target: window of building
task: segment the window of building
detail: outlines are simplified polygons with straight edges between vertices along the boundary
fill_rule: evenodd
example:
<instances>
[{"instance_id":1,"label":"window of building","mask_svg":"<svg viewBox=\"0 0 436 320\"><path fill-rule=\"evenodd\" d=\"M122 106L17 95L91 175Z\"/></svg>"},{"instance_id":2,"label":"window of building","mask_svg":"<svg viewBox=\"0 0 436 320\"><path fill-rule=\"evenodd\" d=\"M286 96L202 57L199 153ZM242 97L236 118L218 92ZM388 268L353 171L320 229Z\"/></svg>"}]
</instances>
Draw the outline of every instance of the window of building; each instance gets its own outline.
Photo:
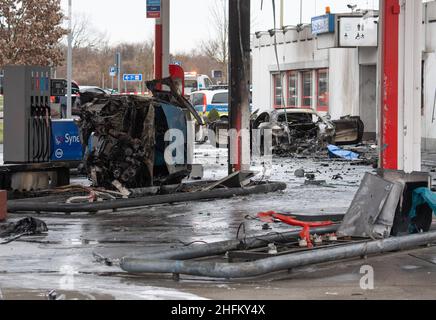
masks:
<instances>
[{"instance_id":1,"label":"window of building","mask_svg":"<svg viewBox=\"0 0 436 320\"><path fill-rule=\"evenodd\" d=\"M302 106L305 108L311 108L312 106L312 99L313 101L312 92L312 71L305 71L303 72L302 73L302 83L303 87L302 98Z\"/></svg>"},{"instance_id":2,"label":"window of building","mask_svg":"<svg viewBox=\"0 0 436 320\"><path fill-rule=\"evenodd\" d=\"M274 108L283 108L285 103L287 108L308 108L317 107L317 111L329 111L329 68L324 69L302 70L288 70L283 78L277 74L273 74L273 98Z\"/></svg>"},{"instance_id":3,"label":"window of building","mask_svg":"<svg viewBox=\"0 0 436 320\"><path fill-rule=\"evenodd\" d=\"M273 75L274 95L274 107L277 108L283 108L284 106L284 104L282 100L284 98L283 95L282 79L281 75L277 74Z\"/></svg>"},{"instance_id":4,"label":"window of building","mask_svg":"<svg viewBox=\"0 0 436 320\"><path fill-rule=\"evenodd\" d=\"M329 109L329 76L328 69L321 69L317 71L317 110L320 111L328 111Z\"/></svg>"},{"instance_id":5,"label":"window of building","mask_svg":"<svg viewBox=\"0 0 436 320\"><path fill-rule=\"evenodd\" d=\"M293 108L299 107L298 106L298 72L296 71L291 71L289 72L288 73L288 93L287 106Z\"/></svg>"}]
</instances>

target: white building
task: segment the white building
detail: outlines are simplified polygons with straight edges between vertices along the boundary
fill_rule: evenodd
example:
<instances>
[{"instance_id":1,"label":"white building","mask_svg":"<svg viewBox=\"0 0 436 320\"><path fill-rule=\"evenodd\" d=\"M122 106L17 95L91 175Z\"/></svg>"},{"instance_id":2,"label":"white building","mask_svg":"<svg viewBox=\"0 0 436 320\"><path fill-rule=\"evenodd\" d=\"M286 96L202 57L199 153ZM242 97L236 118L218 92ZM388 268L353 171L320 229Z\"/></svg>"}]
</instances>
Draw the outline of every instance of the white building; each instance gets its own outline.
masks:
<instances>
[{"instance_id":1,"label":"white building","mask_svg":"<svg viewBox=\"0 0 436 320\"><path fill-rule=\"evenodd\" d=\"M258 32L253 38L252 44L253 64L252 78L253 82L253 105L255 109L268 110L272 108L290 107L295 108L312 108L322 113L329 113L333 120L349 115L361 117L365 124L366 138L375 139L377 130L377 100L378 12L361 13L327 15L314 18L311 25L305 25L301 27L288 27L276 31ZM436 118L436 110L433 118L434 107L436 96L436 55L434 51L436 43L436 1L423 4L424 15L426 19L423 29L426 46L423 56L423 131L424 149L436 150ZM275 52L277 46L277 57Z\"/></svg>"}]
</instances>

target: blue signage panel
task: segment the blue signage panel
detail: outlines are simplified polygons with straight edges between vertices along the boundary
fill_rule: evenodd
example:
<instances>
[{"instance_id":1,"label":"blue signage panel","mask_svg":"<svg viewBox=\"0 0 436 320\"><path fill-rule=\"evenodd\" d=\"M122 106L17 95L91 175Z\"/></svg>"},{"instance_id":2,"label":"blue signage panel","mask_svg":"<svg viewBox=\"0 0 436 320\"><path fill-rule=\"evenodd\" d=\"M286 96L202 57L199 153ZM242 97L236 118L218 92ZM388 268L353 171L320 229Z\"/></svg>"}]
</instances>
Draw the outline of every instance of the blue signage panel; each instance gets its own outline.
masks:
<instances>
[{"instance_id":1,"label":"blue signage panel","mask_svg":"<svg viewBox=\"0 0 436 320\"><path fill-rule=\"evenodd\" d=\"M139 82L143 80L143 78L142 74L124 74L123 77L123 81L128 82Z\"/></svg>"},{"instance_id":2,"label":"blue signage panel","mask_svg":"<svg viewBox=\"0 0 436 320\"><path fill-rule=\"evenodd\" d=\"M147 18L160 18L161 16L161 0L147 0Z\"/></svg>"},{"instance_id":3,"label":"blue signage panel","mask_svg":"<svg viewBox=\"0 0 436 320\"><path fill-rule=\"evenodd\" d=\"M52 143L51 141L52 152L51 161L80 161L83 159L82 146L80 139L79 132L78 128L76 124L73 120L52 120Z\"/></svg>"},{"instance_id":4,"label":"blue signage panel","mask_svg":"<svg viewBox=\"0 0 436 320\"><path fill-rule=\"evenodd\" d=\"M335 32L335 15L333 14L326 14L326 15L315 17L312 18L311 27L312 25L312 34L316 35L320 34L331 33Z\"/></svg>"},{"instance_id":5,"label":"blue signage panel","mask_svg":"<svg viewBox=\"0 0 436 320\"><path fill-rule=\"evenodd\" d=\"M111 77L113 77L117 75L117 68L115 66L111 66L113 67L110 67L109 73Z\"/></svg>"}]
</instances>

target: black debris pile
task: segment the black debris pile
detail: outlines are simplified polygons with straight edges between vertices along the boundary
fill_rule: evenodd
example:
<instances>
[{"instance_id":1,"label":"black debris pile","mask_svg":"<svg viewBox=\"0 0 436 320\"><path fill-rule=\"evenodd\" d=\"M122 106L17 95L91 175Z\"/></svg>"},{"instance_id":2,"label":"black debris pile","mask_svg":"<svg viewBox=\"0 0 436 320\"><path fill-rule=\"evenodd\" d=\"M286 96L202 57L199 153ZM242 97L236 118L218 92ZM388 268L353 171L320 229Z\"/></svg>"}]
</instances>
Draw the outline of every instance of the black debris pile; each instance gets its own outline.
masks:
<instances>
[{"instance_id":1,"label":"black debris pile","mask_svg":"<svg viewBox=\"0 0 436 320\"><path fill-rule=\"evenodd\" d=\"M48 227L44 221L30 217L27 217L15 223L11 223L0 225L0 244L6 244L18 239L24 236L37 235L45 233L48 231Z\"/></svg>"},{"instance_id":2,"label":"black debris pile","mask_svg":"<svg viewBox=\"0 0 436 320\"><path fill-rule=\"evenodd\" d=\"M275 123L276 127L273 131L273 151L277 156L286 157L316 157L318 156L323 157L327 156L327 146L334 141L335 133L335 129L332 124L321 119L314 123L311 115L301 114L295 114L297 115L289 116L287 120L283 115L278 117L278 122ZM279 126L281 130L277 130Z\"/></svg>"},{"instance_id":3,"label":"black debris pile","mask_svg":"<svg viewBox=\"0 0 436 320\"><path fill-rule=\"evenodd\" d=\"M93 140L97 144L90 149L87 145L85 154L84 165L87 173L94 187L103 187L109 189L119 188L121 186L129 188L135 188L151 186L153 182L154 148L155 142L155 111L156 103L154 99L135 96L113 96L95 99L81 108L81 118L78 123L81 137L81 141L89 141L91 134L94 134Z\"/></svg>"},{"instance_id":4,"label":"black debris pile","mask_svg":"<svg viewBox=\"0 0 436 320\"><path fill-rule=\"evenodd\" d=\"M324 136L318 137L303 137L295 138L295 136L291 135L291 143L282 143L275 145L273 150L274 154L280 157L326 157L328 153L327 148L328 143Z\"/></svg>"},{"instance_id":5,"label":"black debris pile","mask_svg":"<svg viewBox=\"0 0 436 320\"><path fill-rule=\"evenodd\" d=\"M355 153L359 154L359 157L360 161L355 164L372 166L375 168L379 167L378 166L379 154L379 149L375 142L368 141L370 142L366 142L355 145L347 146L343 146L343 149L349 151L355 152Z\"/></svg>"}]
</instances>

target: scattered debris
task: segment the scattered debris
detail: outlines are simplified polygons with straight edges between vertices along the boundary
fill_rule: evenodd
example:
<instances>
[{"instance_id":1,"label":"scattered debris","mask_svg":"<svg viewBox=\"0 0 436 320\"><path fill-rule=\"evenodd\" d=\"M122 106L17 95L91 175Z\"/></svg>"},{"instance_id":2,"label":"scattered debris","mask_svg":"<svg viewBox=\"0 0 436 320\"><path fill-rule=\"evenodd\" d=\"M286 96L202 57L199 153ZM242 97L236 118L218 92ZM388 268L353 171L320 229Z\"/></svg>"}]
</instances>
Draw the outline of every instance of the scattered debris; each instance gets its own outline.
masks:
<instances>
[{"instance_id":1,"label":"scattered debris","mask_svg":"<svg viewBox=\"0 0 436 320\"><path fill-rule=\"evenodd\" d=\"M311 181L315 180L316 176L316 175L312 173L309 173L305 175L306 179L311 180Z\"/></svg>"},{"instance_id":2,"label":"scattered debris","mask_svg":"<svg viewBox=\"0 0 436 320\"><path fill-rule=\"evenodd\" d=\"M327 184L326 180L321 180L309 179L305 181L305 185L312 185L316 186L327 185Z\"/></svg>"},{"instance_id":3,"label":"scattered debris","mask_svg":"<svg viewBox=\"0 0 436 320\"><path fill-rule=\"evenodd\" d=\"M307 239L302 238L302 239L299 240L299 246L303 248L305 248L309 246Z\"/></svg>"},{"instance_id":4,"label":"scattered debris","mask_svg":"<svg viewBox=\"0 0 436 320\"><path fill-rule=\"evenodd\" d=\"M252 171L238 171L216 182L214 182L208 186L203 189L202 191L210 191L219 187L234 188L238 188L246 186L250 181L250 179L256 175L256 173Z\"/></svg>"},{"instance_id":5,"label":"scattered debris","mask_svg":"<svg viewBox=\"0 0 436 320\"><path fill-rule=\"evenodd\" d=\"M316 235L313 236L313 240L314 244L320 246L318 245L322 245L323 241L323 239L321 235L314 234Z\"/></svg>"},{"instance_id":6,"label":"scattered debris","mask_svg":"<svg viewBox=\"0 0 436 320\"><path fill-rule=\"evenodd\" d=\"M273 243L272 243L268 245L268 250L269 248L268 254L274 255L278 254L277 246Z\"/></svg>"},{"instance_id":7,"label":"scattered debris","mask_svg":"<svg viewBox=\"0 0 436 320\"><path fill-rule=\"evenodd\" d=\"M110 267L114 265L117 262L113 260L112 260L101 255L97 253L93 252L93 256L96 262L99 263L105 264L105 265Z\"/></svg>"},{"instance_id":8,"label":"scattered debris","mask_svg":"<svg viewBox=\"0 0 436 320\"><path fill-rule=\"evenodd\" d=\"M368 142L364 144L351 145L341 147L345 150L353 152L359 154L359 161L354 162L353 164L358 165L368 165L372 166L375 168L379 167L378 166L379 154L379 148L375 143L371 142Z\"/></svg>"},{"instance_id":9,"label":"scattered debris","mask_svg":"<svg viewBox=\"0 0 436 320\"><path fill-rule=\"evenodd\" d=\"M6 244L16 240L24 236L39 235L47 232L48 230L47 226L44 221L30 217L27 217L15 223L11 223L3 225L0 225L0 244Z\"/></svg>"},{"instance_id":10,"label":"scattered debris","mask_svg":"<svg viewBox=\"0 0 436 320\"><path fill-rule=\"evenodd\" d=\"M314 180L316 178L316 174L321 174L321 172L319 170L310 172L307 172L303 169L297 169L294 173L294 175L298 178L305 178L310 180Z\"/></svg>"},{"instance_id":11,"label":"scattered debris","mask_svg":"<svg viewBox=\"0 0 436 320\"><path fill-rule=\"evenodd\" d=\"M305 176L305 170L303 169L297 169L294 174L296 177L300 178L304 178Z\"/></svg>"},{"instance_id":12,"label":"scattered debris","mask_svg":"<svg viewBox=\"0 0 436 320\"><path fill-rule=\"evenodd\" d=\"M66 300L66 296L62 294L63 295L58 296L57 292L55 291L57 290L51 290L47 295L47 300L51 301L62 300Z\"/></svg>"},{"instance_id":13,"label":"scattered debris","mask_svg":"<svg viewBox=\"0 0 436 320\"><path fill-rule=\"evenodd\" d=\"M343 180L344 178L340 175L342 174L337 174L333 176L332 179L333 180Z\"/></svg>"},{"instance_id":14,"label":"scattered debris","mask_svg":"<svg viewBox=\"0 0 436 320\"><path fill-rule=\"evenodd\" d=\"M337 241L338 239L336 234L331 234L326 236L328 236L328 241L333 242L333 241Z\"/></svg>"},{"instance_id":15,"label":"scattered debris","mask_svg":"<svg viewBox=\"0 0 436 320\"><path fill-rule=\"evenodd\" d=\"M266 225L265 223L262 227L262 230L266 230L264 231L269 230L271 229L270 225L266 223Z\"/></svg>"}]
</instances>

